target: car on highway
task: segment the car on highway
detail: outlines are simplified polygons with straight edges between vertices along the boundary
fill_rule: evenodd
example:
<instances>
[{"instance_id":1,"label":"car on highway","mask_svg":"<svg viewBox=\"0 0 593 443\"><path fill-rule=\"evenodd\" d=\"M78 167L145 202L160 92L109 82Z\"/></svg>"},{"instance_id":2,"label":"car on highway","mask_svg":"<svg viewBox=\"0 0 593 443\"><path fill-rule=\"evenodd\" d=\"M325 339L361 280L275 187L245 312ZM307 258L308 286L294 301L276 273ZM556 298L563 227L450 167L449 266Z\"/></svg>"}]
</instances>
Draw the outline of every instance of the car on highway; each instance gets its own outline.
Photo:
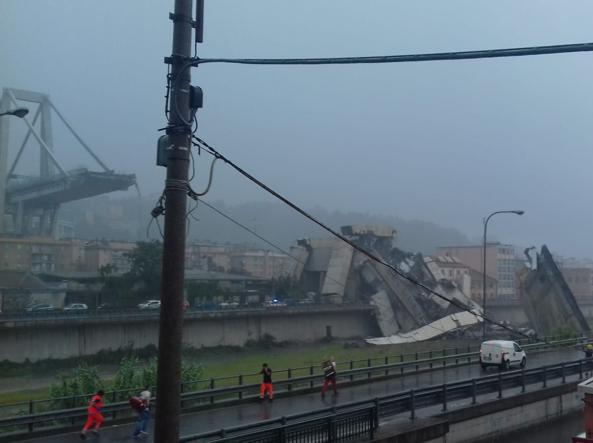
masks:
<instances>
[{"instance_id":1,"label":"car on highway","mask_svg":"<svg viewBox=\"0 0 593 443\"><path fill-rule=\"evenodd\" d=\"M161 304L160 300L148 300L138 305L138 308L142 310L155 310L160 309L161 305Z\"/></svg>"},{"instance_id":2,"label":"car on highway","mask_svg":"<svg viewBox=\"0 0 593 443\"><path fill-rule=\"evenodd\" d=\"M525 367L527 361L525 352L515 341L501 340L490 340L482 343L480 349L480 364L483 370L490 366L495 366L501 369L509 369L513 366Z\"/></svg>"},{"instance_id":3,"label":"car on highway","mask_svg":"<svg viewBox=\"0 0 593 443\"><path fill-rule=\"evenodd\" d=\"M266 307L286 307L287 305L288 304L284 302L277 299L273 299L273 300L265 302L263 306Z\"/></svg>"},{"instance_id":4,"label":"car on highway","mask_svg":"<svg viewBox=\"0 0 593 443\"><path fill-rule=\"evenodd\" d=\"M88 306L86 304L82 303L72 303L67 305L62 309L65 311L81 311L88 310Z\"/></svg>"},{"instance_id":5,"label":"car on highway","mask_svg":"<svg viewBox=\"0 0 593 443\"><path fill-rule=\"evenodd\" d=\"M50 304L35 304L25 308L25 311L29 313L42 312L53 311L57 308Z\"/></svg>"}]
</instances>

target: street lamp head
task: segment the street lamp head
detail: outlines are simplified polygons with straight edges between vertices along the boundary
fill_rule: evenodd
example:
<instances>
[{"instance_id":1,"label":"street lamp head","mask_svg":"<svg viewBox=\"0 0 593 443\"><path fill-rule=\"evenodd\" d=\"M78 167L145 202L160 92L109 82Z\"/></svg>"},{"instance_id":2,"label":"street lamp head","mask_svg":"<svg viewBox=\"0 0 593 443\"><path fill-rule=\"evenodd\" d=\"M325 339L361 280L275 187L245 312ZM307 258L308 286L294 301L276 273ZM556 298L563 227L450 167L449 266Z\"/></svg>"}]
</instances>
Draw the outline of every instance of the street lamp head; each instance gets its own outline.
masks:
<instances>
[{"instance_id":1,"label":"street lamp head","mask_svg":"<svg viewBox=\"0 0 593 443\"><path fill-rule=\"evenodd\" d=\"M28 114L29 113L29 109L28 108L20 107L11 111L11 114L17 117L22 118Z\"/></svg>"},{"instance_id":2,"label":"street lamp head","mask_svg":"<svg viewBox=\"0 0 593 443\"><path fill-rule=\"evenodd\" d=\"M12 115L21 118L25 117L29 112L29 108L19 107L14 109L13 109L0 113L0 116L7 115Z\"/></svg>"},{"instance_id":3,"label":"street lamp head","mask_svg":"<svg viewBox=\"0 0 593 443\"><path fill-rule=\"evenodd\" d=\"M510 211L518 215L522 215L526 212L522 210L512 210L514 211Z\"/></svg>"}]
</instances>

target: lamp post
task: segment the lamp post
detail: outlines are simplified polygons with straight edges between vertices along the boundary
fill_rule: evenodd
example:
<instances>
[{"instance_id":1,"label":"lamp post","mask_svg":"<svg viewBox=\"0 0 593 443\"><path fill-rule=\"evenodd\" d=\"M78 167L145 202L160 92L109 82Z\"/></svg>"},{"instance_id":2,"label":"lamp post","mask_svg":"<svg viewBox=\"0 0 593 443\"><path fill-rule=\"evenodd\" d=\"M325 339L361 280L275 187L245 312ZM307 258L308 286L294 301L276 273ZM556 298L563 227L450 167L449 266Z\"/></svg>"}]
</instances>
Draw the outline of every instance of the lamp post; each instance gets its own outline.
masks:
<instances>
[{"instance_id":1,"label":"lamp post","mask_svg":"<svg viewBox=\"0 0 593 443\"><path fill-rule=\"evenodd\" d=\"M29 110L28 108L21 107L13 109L3 112L0 113L0 116L8 115L12 115L21 118L25 117L28 114Z\"/></svg>"},{"instance_id":2,"label":"lamp post","mask_svg":"<svg viewBox=\"0 0 593 443\"><path fill-rule=\"evenodd\" d=\"M506 213L510 214L523 215L525 211L521 210L505 210L501 211L497 211L493 212L486 218L484 223L483 242L483 286L482 313L485 318L486 314L486 278L487 280L486 271L486 257L487 235L487 226L490 218L497 214L501 214ZM482 327L482 340L484 341L486 337L486 322L483 318Z\"/></svg>"}]
</instances>

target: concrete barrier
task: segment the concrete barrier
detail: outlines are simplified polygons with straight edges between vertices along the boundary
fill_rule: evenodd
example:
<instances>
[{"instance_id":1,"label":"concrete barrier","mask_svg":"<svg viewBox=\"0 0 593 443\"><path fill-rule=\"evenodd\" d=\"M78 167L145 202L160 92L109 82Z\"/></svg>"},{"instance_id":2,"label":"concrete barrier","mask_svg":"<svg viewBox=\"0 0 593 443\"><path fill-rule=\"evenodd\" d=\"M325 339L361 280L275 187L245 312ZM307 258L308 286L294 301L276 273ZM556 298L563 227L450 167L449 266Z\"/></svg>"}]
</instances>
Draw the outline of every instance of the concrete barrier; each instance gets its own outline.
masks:
<instances>
[{"instance_id":1,"label":"concrete barrier","mask_svg":"<svg viewBox=\"0 0 593 443\"><path fill-rule=\"evenodd\" d=\"M372 336L378 333L376 322L371 307L353 306L352 307L305 309L273 309L239 312L188 313L184 321L184 343L192 347L241 346L250 341L256 342L271 337L278 341L294 341L311 342L330 336L334 338L355 338ZM158 316L153 316L126 317L95 319L52 320L20 323L3 323L0 328L0 361L6 360L14 362L35 361L53 358L59 359L92 355L102 351L113 351L128 347L140 349L150 345L158 345Z\"/></svg>"}]
</instances>

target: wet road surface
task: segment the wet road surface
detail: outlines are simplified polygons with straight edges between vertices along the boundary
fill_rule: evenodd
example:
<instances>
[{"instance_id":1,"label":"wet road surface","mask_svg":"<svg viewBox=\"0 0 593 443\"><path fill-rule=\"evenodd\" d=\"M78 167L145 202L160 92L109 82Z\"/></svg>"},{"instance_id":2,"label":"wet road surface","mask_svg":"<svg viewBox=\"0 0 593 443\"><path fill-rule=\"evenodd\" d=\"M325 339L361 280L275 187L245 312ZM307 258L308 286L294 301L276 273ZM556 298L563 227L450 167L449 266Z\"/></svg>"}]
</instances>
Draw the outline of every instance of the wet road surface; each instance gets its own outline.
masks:
<instances>
[{"instance_id":1,"label":"wet road surface","mask_svg":"<svg viewBox=\"0 0 593 443\"><path fill-rule=\"evenodd\" d=\"M317 409L337 404L377 397L409 389L476 377L496 373L496 369L482 371L478 364L455 368L449 368L416 375L410 375L385 381L377 381L362 385L339 388L339 394L335 396L329 392L323 399L318 392L276 399L272 402L248 403L213 409L183 415L181 419L181 435L194 434L283 416ZM580 359L584 354L573 347L528 355L528 368ZM89 437L88 441L94 441L98 443L134 441L131 436L134 428L133 424L116 426L107 426L101 430L100 437ZM39 443L65 443L81 441L78 433L44 437L24 441ZM151 433L143 442L152 442L152 430L153 420L150 421Z\"/></svg>"}]
</instances>

